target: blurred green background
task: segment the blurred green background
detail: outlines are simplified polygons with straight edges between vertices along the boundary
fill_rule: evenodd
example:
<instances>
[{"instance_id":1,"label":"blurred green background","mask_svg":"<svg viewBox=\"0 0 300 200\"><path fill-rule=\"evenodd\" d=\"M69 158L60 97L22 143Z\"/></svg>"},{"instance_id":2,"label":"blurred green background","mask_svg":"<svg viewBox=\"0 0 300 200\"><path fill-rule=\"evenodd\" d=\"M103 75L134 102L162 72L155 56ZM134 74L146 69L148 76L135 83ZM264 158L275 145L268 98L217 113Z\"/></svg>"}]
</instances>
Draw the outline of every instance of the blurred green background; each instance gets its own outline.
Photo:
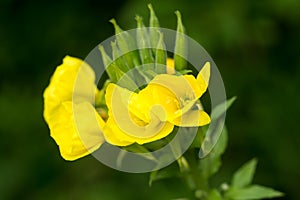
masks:
<instances>
[{"instance_id":1,"label":"blurred green background","mask_svg":"<svg viewBox=\"0 0 300 200\"><path fill-rule=\"evenodd\" d=\"M230 174L244 162L254 157L258 157L259 163L254 182L276 188L286 193L282 199L299 199L300 158L299 153L299 140L300 82L300 0L283 0L247 1L231 0L227 1L177 0L152 1L132 0L124 1L118 0L102 1L90 0L66 1L2 0L0 4L0 111L1 115L0 126L1 139L0 143L1 153L0 176L0 199L101 199L105 200L124 199L170 199L184 196L186 189L182 182L175 180L155 183L152 188L148 188L148 174L128 174L116 171L101 164L91 156L72 162L66 162L61 158L56 144L49 136L49 131L42 117L43 105L42 93L49 81L50 76L66 54L84 58L97 44L113 34L113 28L107 21L114 16L122 27L135 28L134 18L137 13L148 19L147 3L152 2L163 27L175 29L176 25L175 10L180 9L189 36L198 41L211 54L222 73L228 96L238 95L238 99L228 113L227 122L230 140L228 150L223 158L224 162L220 176L225 181L229 181Z\"/></svg>"}]
</instances>

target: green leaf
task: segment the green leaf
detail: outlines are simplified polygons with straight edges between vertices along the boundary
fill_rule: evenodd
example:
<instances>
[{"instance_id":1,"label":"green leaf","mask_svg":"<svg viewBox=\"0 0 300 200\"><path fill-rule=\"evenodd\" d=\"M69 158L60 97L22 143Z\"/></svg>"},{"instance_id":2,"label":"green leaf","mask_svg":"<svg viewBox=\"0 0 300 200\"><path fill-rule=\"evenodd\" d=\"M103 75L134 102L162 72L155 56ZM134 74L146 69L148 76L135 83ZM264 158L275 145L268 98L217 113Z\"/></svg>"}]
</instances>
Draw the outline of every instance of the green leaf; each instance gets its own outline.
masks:
<instances>
[{"instance_id":1,"label":"green leaf","mask_svg":"<svg viewBox=\"0 0 300 200\"><path fill-rule=\"evenodd\" d=\"M221 103L214 108L211 115L212 120L215 119L217 119L227 111L231 106L236 99L236 97L233 97L228 100L222 103Z\"/></svg>"},{"instance_id":2,"label":"green leaf","mask_svg":"<svg viewBox=\"0 0 300 200\"><path fill-rule=\"evenodd\" d=\"M214 174L218 171L221 165L221 156L225 151L227 146L228 138L227 131L226 127L223 127L222 131L220 135L221 136L207 135L204 139L204 140L201 145L201 149L198 156L202 157L202 155L206 155L207 156L200 160L199 165L202 171L204 177L208 178ZM235 97L234 97L218 105L213 109L212 114L212 120L217 120L221 115L225 113L227 109L231 106L235 99ZM207 126L203 126L202 128L204 135L207 131ZM210 137L219 137L216 143L215 145L214 142L216 138L208 138ZM213 147L211 146L214 145Z\"/></svg>"},{"instance_id":3,"label":"green leaf","mask_svg":"<svg viewBox=\"0 0 300 200\"><path fill-rule=\"evenodd\" d=\"M209 200L223 200L223 199L219 191L215 189L211 190L207 198Z\"/></svg>"},{"instance_id":4,"label":"green leaf","mask_svg":"<svg viewBox=\"0 0 300 200\"><path fill-rule=\"evenodd\" d=\"M225 152L227 145L228 140L228 136L226 127L224 127L219 138L217 142L210 153L205 157L199 161L199 165L202 171L204 177L208 178L207 179L217 172L219 169L221 165L221 155Z\"/></svg>"},{"instance_id":5,"label":"green leaf","mask_svg":"<svg viewBox=\"0 0 300 200\"><path fill-rule=\"evenodd\" d=\"M178 72L179 71L186 69L187 65L187 62L185 58L187 55L187 43L184 33L185 35L185 30L183 25L181 15L179 11L176 11L175 13L177 17L177 31L175 45L174 60L175 64L175 68Z\"/></svg>"},{"instance_id":6,"label":"green leaf","mask_svg":"<svg viewBox=\"0 0 300 200\"><path fill-rule=\"evenodd\" d=\"M202 127L203 130L205 135L204 141L199 152L199 157L201 158L208 154L209 154L216 142L221 136L221 134L214 134L216 133L214 132L219 133L219 131L223 131L223 125L219 119L222 115L224 115L227 109L231 106L235 99L235 97L232 98L224 102L219 104L215 107L213 108L211 116L211 121L215 121L216 122L213 128L208 129L207 126Z\"/></svg>"},{"instance_id":7,"label":"green leaf","mask_svg":"<svg viewBox=\"0 0 300 200\"><path fill-rule=\"evenodd\" d=\"M229 192L225 193L226 198L232 199L235 200L255 200L260 199L271 198L280 197L284 195L284 194L271 188L266 187L258 185L251 185L251 186L244 188L233 188L227 191Z\"/></svg>"},{"instance_id":8,"label":"green leaf","mask_svg":"<svg viewBox=\"0 0 300 200\"><path fill-rule=\"evenodd\" d=\"M246 186L250 184L251 184L255 171L257 163L257 161L256 159L252 159L252 160L248 162L245 164L234 173L232 183L232 187L236 187L241 188Z\"/></svg>"},{"instance_id":9,"label":"green leaf","mask_svg":"<svg viewBox=\"0 0 300 200\"><path fill-rule=\"evenodd\" d=\"M221 156L225 151L227 146L228 140L228 132L226 127L224 126L223 130L222 131L218 141L214 147L213 152L214 152L216 156Z\"/></svg>"}]
</instances>

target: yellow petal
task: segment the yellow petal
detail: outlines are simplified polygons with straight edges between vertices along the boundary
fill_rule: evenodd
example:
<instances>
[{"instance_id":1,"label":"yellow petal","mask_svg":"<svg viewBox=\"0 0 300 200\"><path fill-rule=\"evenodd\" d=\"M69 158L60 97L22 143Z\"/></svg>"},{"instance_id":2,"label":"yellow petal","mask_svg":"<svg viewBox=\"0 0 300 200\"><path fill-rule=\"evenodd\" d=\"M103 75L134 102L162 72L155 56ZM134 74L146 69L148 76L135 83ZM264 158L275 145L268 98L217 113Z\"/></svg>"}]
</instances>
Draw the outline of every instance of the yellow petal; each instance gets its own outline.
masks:
<instances>
[{"instance_id":1,"label":"yellow petal","mask_svg":"<svg viewBox=\"0 0 300 200\"><path fill-rule=\"evenodd\" d=\"M167 64L166 62L167 71L166 69L167 73L168 74L175 74L175 68L174 59L168 58L167 59Z\"/></svg>"},{"instance_id":2,"label":"yellow petal","mask_svg":"<svg viewBox=\"0 0 300 200\"><path fill-rule=\"evenodd\" d=\"M154 104L162 104L164 109L167 114L167 120L176 125L189 126L199 126L199 124L207 124L210 120L208 115L199 111L195 112L190 112L192 108L196 102L203 94L206 91L209 78L209 63L203 67L198 76L198 81L194 76L190 75L179 76L175 76L163 74L157 76L151 81L149 85L153 85L157 87L157 91L161 91L155 94L152 92L153 97L151 98L153 99L157 98ZM173 101L178 101L179 105L176 109L175 106L171 109L170 106L167 106L161 103L167 98L164 96L166 88L172 95ZM179 120L184 116L186 117L183 120ZM143 99L146 103L147 98ZM190 115L186 115L188 111ZM197 113L200 113L198 118ZM170 99L169 102L173 102ZM189 116L189 119L185 116ZM160 88L165 88L164 90ZM199 121L199 123L195 122ZM161 99L161 101L158 100Z\"/></svg>"},{"instance_id":3,"label":"yellow petal","mask_svg":"<svg viewBox=\"0 0 300 200\"><path fill-rule=\"evenodd\" d=\"M174 115L178 114L185 106L192 107L194 103L200 97L197 97L203 93L198 86L196 79L191 75L177 76L162 74L157 76L151 81L149 85L157 88L157 93L152 95L156 98L156 103L160 103L167 110L168 118L174 118ZM169 99L165 97L166 92L164 91L168 91ZM183 109L186 110L188 109Z\"/></svg>"},{"instance_id":4,"label":"yellow petal","mask_svg":"<svg viewBox=\"0 0 300 200\"><path fill-rule=\"evenodd\" d=\"M165 137L171 133L173 131L174 125L168 122L158 122L163 124L164 125L157 130L155 126L150 127L146 125L143 130L146 132L152 131L157 134L154 135L154 136L146 138L142 137L134 137L130 135L126 132L120 128L120 124L115 121L113 117L110 117L108 120L104 129L104 135L107 142L113 145L120 146L127 146L134 143L137 143L141 145L161 139ZM153 124L158 124L159 127L159 124L157 122L153 122Z\"/></svg>"},{"instance_id":5,"label":"yellow petal","mask_svg":"<svg viewBox=\"0 0 300 200\"><path fill-rule=\"evenodd\" d=\"M44 94L44 117L47 123L56 111L63 101L71 101L74 95L77 103L81 101L87 101L91 103L92 97L97 90L94 82L95 78L94 71L86 64L81 60L77 58L67 56L63 59L63 63L57 67L50 81L49 86L45 89ZM76 87L74 91L75 82L76 83Z\"/></svg>"},{"instance_id":6,"label":"yellow petal","mask_svg":"<svg viewBox=\"0 0 300 200\"><path fill-rule=\"evenodd\" d=\"M114 145L121 146L126 146L135 143L142 144L154 141L162 138L168 135L173 129L173 125L167 122L160 121L156 113L150 110L144 110L145 112L149 112L150 117L149 123L144 121L136 115L140 115L138 110L134 113L129 110L130 101L134 98L137 94L113 84L111 84L107 87L105 99L109 110L109 117L104 129L104 135L107 141L108 142Z\"/></svg>"},{"instance_id":7,"label":"yellow petal","mask_svg":"<svg viewBox=\"0 0 300 200\"><path fill-rule=\"evenodd\" d=\"M104 138L101 129L104 125L104 122L95 110L91 104L87 102L73 105L71 101L63 102L59 108L58 108L50 122L51 126L50 127L51 137L55 140L59 147L61 155L64 159L69 160L74 160L80 158L89 154L99 148L104 141ZM76 118L74 118L74 113L76 114Z\"/></svg>"},{"instance_id":8,"label":"yellow petal","mask_svg":"<svg viewBox=\"0 0 300 200\"><path fill-rule=\"evenodd\" d=\"M208 114L202 110L191 110L187 112L179 117L176 118L171 122L177 126L186 127L191 127L202 126L210 123L210 118Z\"/></svg>"},{"instance_id":9,"label":"yellow petal","mask_svg":"<svg viewBox=\"0 0 300 200\"><path fill-rule=\"evenodd\" d=\"M206 62L200 71L197 76L197 79L198 85L201 91L205 91L203 93L206 91L209 83L210 75L210 62Z\"/></svg>"},{"instance_id":10,"label":"yellow petal","mask_svg":"<svg viewBox=\"0 0 300 200\"><path fill-rule=\"evenodd\" d=\"M151 110L156 113L157 117L162 121L166 121L168 117L173 115L180 107L180 104L175 95L175 94L166 87L162 85L158 84L153 84L153 82L151 82L148 86L141 91L140 91L138 95L131 99L130 110L146 122L149 122L150 118ZM142 115L138 113L142 111L143 111Z\"/></svg>"}]
</instances>

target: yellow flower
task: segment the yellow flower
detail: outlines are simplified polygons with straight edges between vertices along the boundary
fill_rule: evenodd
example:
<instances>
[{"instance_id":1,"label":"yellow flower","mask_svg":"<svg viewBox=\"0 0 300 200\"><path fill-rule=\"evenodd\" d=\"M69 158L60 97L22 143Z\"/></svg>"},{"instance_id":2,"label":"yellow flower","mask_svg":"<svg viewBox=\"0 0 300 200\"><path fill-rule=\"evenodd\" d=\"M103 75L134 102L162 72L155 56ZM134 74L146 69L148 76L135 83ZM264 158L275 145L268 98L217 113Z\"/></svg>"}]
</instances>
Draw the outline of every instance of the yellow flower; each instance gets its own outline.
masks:
<instances>
[{"instance_id":1,"label":"yellow flower","mask_svg":"<svg viewBox=\"0 0 300 200\"><path fill-rule=\"evenodd\" d=\"M207 89L210 73L210 64L207 62L198 75L196 80L192 75L177 76L166 74L157 75L148 85L145 89L141 90L138 94L113 84L109 84L106 91L106 102L109 112L109 117L104 128L104 136L109 143L119 146L126 146L135 143L142 144L158 140L166 136L172 132L174 125L187 127L196 126L201 126L210 123L210 118L206 112L204 112L200 105L196 106L198 100Z\"/></svg>"},{"instance_id":2,"label":"yellow flower","mask_svg":"<svg viewBox=\"0 0 300 200\"><path fill-rule=\"evenodd\" d=\"M149 115L151 116L148 122L142 121L144 120L138 117L139 113L136 112L134 113L129 110L128 102L130 102L130 99L137 95L137 94L126 89L111 83L108 86L106 92L106 101L109 111L109 117L105 125L104 130L104 134L106 141L114 145L121 146L126 146L135 143L142 144L158 140L168 135L172 131L174 126L168 122L164 122L159 120L158 116L153 112Z\"/></svg>"},{"instance_id":3,"label":"yellow flower","mask_svg":"<svg viewBox=\"0 0 300 200\"><path fill-rule=\"evenodd\" d=\"M130 106L133 113L134 113L142 119L147 122L149 121L149 113L148 111L156 105L160 105L162 107L156 113L160 120L169 122L175 125L187 127L196 126L202 126L210 123L210 118L207 113L203 111L201 104L197 102L198 100L207 89L210 75L210 64L208 61L199 73L196 80L193 75L174 76L176 75L162 74L158 75L150 82L146 88L141 91L138 95L134 96L131 100ZM139 110L145 111L142 114Z\"/></svg>"},{"instance_id":4,"label":"yellow flower","mask_svg":"<svg viewBox=\"0 0 300 200\"><path fill-rule=\"evenodd\" d=\"M104 123L100 116L97 114L95 109L92 105L93 96L98 91L94 82L95 78L94 71L85 63L81 60L77 58L66 56L63 60L63 62L55 71L50 81L49 86L45 89L44 96L44 117L50 128L51 135L59 146L62 157L68 160L73 160L84 156L97 149L104 141L103 136L98 126L103 127ZM78 113L76 119L74 119L74 112ZM73 97L76 97L76 102L73 101ZM74 88L76 82L76 90ZM96 118L91 116L96 115ZM94 118L98 120L93 121Z\"/></svg>"},{"instance_id":5,"label":"yellow flower","mask_svg":"<svg viewBox=\"0 0 300 200\"><path fill-rule=\"evenodd\" d=\"M150 82L146 88L137 93L135 93L111 83L107 87L105 97L106 104L108 108L108 118L105 123L92 104L92 95L95 95L98 91L94 82L95 78L93 70L81 60L68 56L63 59L63 64L57 68L49 84L44 93L45 108L44 112L44 116L50 128L51 135L59 146L62 157L68 160L74 160L89 154L99 148L104 141L104 139L111 144L119 146L126 146L134 143L143 144L158 140L165 137L172 132L174 125L181 126L199 126L204 125L210 122L210 118L200 107L195 109L195 105L200 97L207 89L210 73L210 66L207 62L198 75L196 80L192 75L177 76L168 74L162 74L158 75ZM74 90L75 82L79 85ZM76 96L76 102L74 102L73 96ZM171 69L173 64L169 62Z\"/></svg>"}]
</instances>

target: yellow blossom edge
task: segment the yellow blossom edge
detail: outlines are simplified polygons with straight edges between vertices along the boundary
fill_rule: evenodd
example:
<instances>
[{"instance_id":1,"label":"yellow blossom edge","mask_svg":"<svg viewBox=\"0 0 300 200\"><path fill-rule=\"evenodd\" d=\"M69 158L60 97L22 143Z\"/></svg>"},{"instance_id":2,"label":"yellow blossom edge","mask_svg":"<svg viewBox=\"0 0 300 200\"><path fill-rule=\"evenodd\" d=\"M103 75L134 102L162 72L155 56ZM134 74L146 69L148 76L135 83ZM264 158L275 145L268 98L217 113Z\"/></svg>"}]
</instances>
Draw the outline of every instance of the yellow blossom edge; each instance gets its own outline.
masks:
<instances>
[{"instance_id":1,"label":"yellow blossom edge","mask_svg":"<svg viewBox=\"0 0 300 200\"><path fill-rule=\"evenodd\" d=\"M94 96L98 91L94 82L95 80L95 75L93 69L87 64L78 58L67 56L63 59L63 63L57 67L50 80L49 86L44 90L44 117L50 129L51 136L59 146L60 152L62 157L67 160L74 160L89 154L100 147L104 141L102 133L98 126L104 126L104 122L96 113L95 109L92 105ZM78 116L75 118L80 118L82 122L75 123L73 106ZM92 125L91 114L96 114L96 117L97 121ZM75 97L76 103L73 102ZM82 117L86 118L85 121ZM79 131L81 135L79 137ZM95 126L96 123L97 129Z\"/></svg>"},{"instance_id":2,"label":"yellow blossom edge","mask_svg":"<svg viewBox=\"0 0 300 200\"><path fill-rule=\"evenodd\" d=\"M81 59L69 56L65 56L62 64L57 67L55 71L50 80L49 86L45 90L43 95L44 99L44 112L43 114L46 121L49 125L52 115L56 112L54 111L60 106L62 102L67 101L71 101L74 93L75 92L77 100L92 102L91 95L96 94L97 90L95 83L95 76L94 72L91 67L82 61ZM76 82L76 92L74 90L74 86Z\"/></svg>"},{"instance_id":3,"label":"yellow blossom edge","mask_svg":"<svg viewBox=\"0 0 300 200\"><path fill-rule=\"evenodd\" d=\"M57 110L54 117L52 118L50 130L51 136L56 142L59 147L61 155L65 160L69 160L71 161L85 156L91 153L96 150L104 143L104 139L99 128L104 126L104 122L90 103L86 102L78 104L73 104L70 100L62 103ZM92 119L95 116L96 121ZM76 114L76 118L74 117Z\"/></svg>"}]
</instances>

